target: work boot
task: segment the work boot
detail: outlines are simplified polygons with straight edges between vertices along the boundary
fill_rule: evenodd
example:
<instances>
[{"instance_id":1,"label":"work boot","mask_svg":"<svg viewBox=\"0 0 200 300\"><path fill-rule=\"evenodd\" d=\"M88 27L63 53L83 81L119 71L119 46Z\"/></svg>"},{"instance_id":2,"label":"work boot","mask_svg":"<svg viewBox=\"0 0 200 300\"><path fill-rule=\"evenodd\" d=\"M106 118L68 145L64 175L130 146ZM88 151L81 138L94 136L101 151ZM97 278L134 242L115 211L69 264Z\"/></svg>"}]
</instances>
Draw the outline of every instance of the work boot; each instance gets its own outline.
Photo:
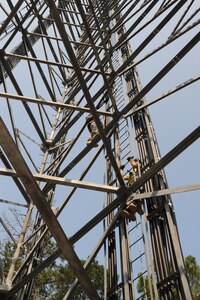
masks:
<instances>
[{"instance_id":1,"label":"work boot","mask_svg":"<svg viewBox=\"0 0 200 300\"><path fill-rule=\"evenodd\" d=\"M137 205L133 203L129 205L128 207L134 214L137 210Z\"/></svg>"},{"instance_id":2,"label":"work boot","mask_svg":"<svg viewBox=\"0 0 200 300\"><path fill-rule=\"evenodd\" d=\"M142 208L141 204L137 204L137 211L140 216L144 214L144 212Z\"/></svg>"},{"instance_id":3,"label":"work boot","mask_svg":"<svg viewBox=\"0 0 200 300\"><path fill-rule=\"evenodd\" d=\"M136 218L134 214L130 213L126 210L122 210L121 213L121 214L123 217L128 219L132 221L136 221Z\"/></svg>"}]
</instances>

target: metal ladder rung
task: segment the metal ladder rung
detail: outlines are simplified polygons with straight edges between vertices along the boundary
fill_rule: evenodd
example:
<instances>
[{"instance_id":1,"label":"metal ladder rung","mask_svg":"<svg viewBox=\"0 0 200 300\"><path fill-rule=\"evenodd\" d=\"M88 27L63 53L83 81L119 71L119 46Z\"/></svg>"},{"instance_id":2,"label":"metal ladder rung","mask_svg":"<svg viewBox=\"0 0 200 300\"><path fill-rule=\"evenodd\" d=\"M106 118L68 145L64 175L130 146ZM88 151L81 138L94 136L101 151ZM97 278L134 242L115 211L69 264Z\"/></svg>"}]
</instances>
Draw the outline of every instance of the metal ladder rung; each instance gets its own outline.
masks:
<instances>
[{"instance_id":1,"label":"metal ladder rung","mask_svg":"<svg viewBox=\"0 0 200 300\"><path fill-rule=\"evenodd\" d=\"M121 95L116 102L117 106L121 104L123 102L124 104L124 97L125 96Z\"/></svg>"},{"instance_id":2,"label":"metal ladder rung","mask_svg":"<svg viewBox=\"0 0 200 300\"><path fill-rule=\"evenodd\" d=\"M126 137L126 139L121 142L120 145L121 147L122 145L125 141L128 141L126 140L130 137Z\"/></svg>"},{"instance_id":3,"label":"metal ladder rung","mask_svg":"<svg viewBox=\"0 0 200 300\"><path fill-rule=\"evenodd\" d=\"M121 102L117 104L118 111L119 110L122 108L123 110L124 106L124 101L122 100Z\"/></svg>"},{"instance_id":4,"label":"metal ladder rung","mask_svg":"<svg viewBox=\"0 0 200 300\"><path fill-rule=\"evenodd\" d=\"M131 248L133 246L142 239L143 239L143 236L142 236L139 238L128 247Z\"/></svg>"},{"instance_id":5,"label":"metal ladder rung","mask_svg":"<svg viewBox=\"0 0 200 300\"><path fill-rule=\"evenodd\" d=\"M147 274L147 270L141 273L139 274L141 275L139 275L133 279L133 282L144 275L146 272Z\"/></svg>"},{"instance_id":6,"label":"metal ladder rung","mask_svg":"<svg viewBox=\"0 0 200 300\"><path fill-rule=\"evenodd\" d=\"M117 107L119 105L123 102L124 105L124 99L123 95L118 99L117 103L116 101Z\"/></svg>"},{"instance_id":7,"label":"metal ladder rung","mask_svg":"<svg viewBox=\"0 0 200 300\"><path fill-rule=\"evenodd\" d=\"M126 153L122 158L122 160L126 157L127 157L130 152L130 151Z\"/></svg>"},{"instance_id":8,"label":"metal ladder rung","mask_svg":"<svg viewBox=\"0 0 200 300\"><path fill-rule=\"evenodd\" d=\"M118 129L119 129L124 126L128 123L127 122L125 119L121 119L120 121L119 119L118 125ZM126 122L125 125L124 124L124 122Z\"/></svg>"},{"instance_id":9,"label":"metal ladder rung","mask_svg":"<svg viewBox=\"0 0 200 300\"><path fill-rule=\"evenodd\" d=\"M125 122L127 121L125 119L121 119L120 121L119 119L119 125L120 125ZM121 122L121 123L120 124L120 122Z\"/></svg>"},{"instance_id":10,"label":"metal ladder rung","mask_svg":"<svg viewBox=\"0 0 200 300\"><path fill-rule=\"evenodd\" d=\"M112 56L112 57L114 60L113 64L114 63L119 63L118 56L117 52L115 55L115 52Z\"/></svg>"},{"instance_id":11,"label":"metal ladder rung","mask_svg":"<svg viewBox=\"0 0 200 300\"><path fill-rule=\"evenodd\" d=\"M119 79L121 78L115 80L115 88L118 89L122 90L122 81Z\"/></svg>"},{"instance_id":12,"label":"metal ladder rung","mask_svg":"<svg viewBox=\"0 0 200 300\"><path fill-rule=\"evenodd\" d=\"M132 264L140 258L146 253L144 252L138 256L132 261L131 260L131 264Z\"/></svg>"},{"instance_id":13,"label":"metal ladder rung","mask_svg":"<svg viewBox=\"0 0 200 300\"><path fill-rule=\"evenodd\" d=\"M109 186L113 186L117 181L116 177L110 184L109 182Z\"/></svg>"},{"instance_id":14,"label":"metal ladder rung","mask_svg":"<svg viewBox=\"0 0 200 300\"><path fill-rule=\"evenodd\" d=\"M148 295L149 289L148 291L144 293L135 300L144 299L144 296L147 295Z\"/></svg>"},{"instance_id":15,"label":"metal ladder rung","mask_svg":"<svg viewBox=\"0 0 200 300\"><path fill-rule=\"evenodd\" d=\"M110 105L107 109L108 112L112 107L113 109L113 105Z\"/></svg>"},{"instance_id":16,"label":"metal ladder rung","mask_svg":"<svg viewBox=\"0 0 200 300\"><path fill-rule=\"evenodd\" d=\"M127 127L126 123L122 128L120 128L119 132L120 132L126 127Z\"/></svg>"},{"instance_id":17,"label":"metal ladder rung","mask_svg":"<svg viewBox=\"0 0 200 300\"><path fill-rule=\"evenodd\" d=\"M120 94L122 94L124 92L122 88L121 89L121 85L119 82L120 86L117 88L116 86L116 89L114 91L115 95Z\"/></svg>"},{"instance_id":18,"label":"metal ladder rung","mask_svg":"<svg viewBox=\"0 0 200 300\"><path fill-rule=\"evenodd\" d=\"M115 61L113 64L114 67L118 68L119 67L119 63Z\"/></svg>"},{"instance_id":19,"label":"metal ladder rung","mask_svg":"<svg viewBox=\"0 0 200 300\"><path fill-rule=\"evenodd\" d=\"M125 142L127 142L127 139L124 140L124 141L120 143L120 147L122 147Z\"/></svg>"},{"instance_id":20,"label":"metal ladder rung","mask_svg":"<svg viewBox=\"0 0 200 300\"><path fill-rule=\"evenodd\" d=\"M124 104L120 105L122 106L118 106L118 109L120 109L124 107Z\"/></svg>"},{"instance_id":21,"label":"metal ladder rung","mask_svg":"<svg viewBox=\"0 0 200 300\"><path fill-rule=\"evenodd\" d=\"M119 134L120 136L126 132L129 133L129 131L127 129L126 127L125 129L126 125L125 127L120 130L119 129Z\"/></svg>"},{"instance_id":22,"label":"metal ladder rung","mask_svg":"<svg viewBox=\"0 0 200 300\"><path fill-rule=\"evenodd\" d=\"M127 130L126 132L121 135L120 138L121 138L126 134L128 134ZM129 138L128 136L127 138Z\"/></svg>"},{"instance_id":23,"label":"metal ladder rung","mask_svg":"<svg viewBox=\"0 0 200 300\"><path fill-rule=\"evenodd\" d=\"M123 126L119 126L119 132L122 132L124 130L128 132L129 132L128 129L128 128L126 124L121 125Z\"/></svg>"},{"instance_id":24,"label":"metal ladder rung","mask_svg":"<svg viewBox=\"0 0 200 300\"><path fill-rule=\"evenodd\" d=\"M116 101L117 106L121 105L121 103L124 107L124 100L123 95L118 101L117 103Z\"/></svg>"},{"instance_id":25,"label":"metal ladder rung","mask_svg":"<svg viewBox=\"0 0 200 300\"><path fill-rule=\"evenodd\" d=\"M115 95L119 95L123 94L123 90L122 89L118 89L117 91L116 89Z\"/></svg>"},{"instance_id":26,"label":"metal ladder rung","mask_svg":"<svg viewBox=\"0 0 200 300\"><path fill-rule=\"evenodd\" d=\"M130 146L128 143L122 150L121 148L121 152L123 152L126 148ZM129 152L131 152L130 150Z\"/></svg>"},{"instance_id":27,"label":"metal ladder rung","mask_svg":"<svg viewBox=\"0 0 200 300\"><path fill-rule=\"evenodd\" d=\"M140 224L141 226L141 222L138 223L129 230L128 233L132 233L130 232L132 231L138 227Z\"/></svg>"}]
</instances>

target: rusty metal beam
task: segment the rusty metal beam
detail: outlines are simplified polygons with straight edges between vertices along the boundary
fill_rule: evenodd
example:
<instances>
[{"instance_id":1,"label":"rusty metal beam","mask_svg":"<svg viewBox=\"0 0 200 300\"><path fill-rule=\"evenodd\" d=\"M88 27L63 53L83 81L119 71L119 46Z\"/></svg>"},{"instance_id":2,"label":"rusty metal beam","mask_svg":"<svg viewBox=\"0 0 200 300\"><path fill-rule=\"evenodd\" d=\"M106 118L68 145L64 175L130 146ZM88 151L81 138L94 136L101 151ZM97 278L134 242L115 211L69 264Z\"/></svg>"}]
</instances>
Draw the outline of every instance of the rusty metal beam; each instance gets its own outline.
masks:
<instances>
[{"instance_id":1,"label":"rusty metal beam","mask_svg":"<svg viewBox=\"0 0 200 300\"><path fill-rule=\"evenodd\" d=\"M23 96L15 94L3 93L0 92L0 97L5 100L10 99L17 101L27 102L44 105L47 106L58 108L67 109L84 112L85 113L90 113L90 109L85 107L81 107L74 105L62 103L60 102L46 101L39 98L35 98ZM101 110L96 110L97 114L107 116L112 117L113 114L110 112L105 111Z\"/></svg>"},{"instance_id":2,"label":"rusty metal beam","mask_svg":"<svg viewBox=\"0 0 200 300\"><path fill-rule=\"evenodd\" d=\"M36 181L46 182L54 184L69 186L80 188L97 191L111 193L118 193L119 189L118 187L114 187L106 185L89 182L82 181L80 180L70 179L53 176L38 174L31 174ZM19 177L18 173L12 170L4 168L0 168L0 175L15 177Z\"/></svg>"},{"instance_id":3,"label":"rusty metal beam","mask_svg":"<svg viewBox=\"0 0 200 300\"><path fill-rule=\"evenodd\" d=\"M0 202L10 205L18 206L27 208L29 206L27 205L15 202L8 200L7 200L0 198Z\"/></svg>"},{"instance_id":4,"label":"rusty metal beam","mask_svg":"<svg viewBox=\"0 0 200 300\"><path fill-rule=\"evenodd\" d=\"M134 195L134 196L133 200L144 199L155 197L165 196L168 195L180 193L193 191L198 190L200 190L200 183L196 183L198 184L194 184L183 186L172 188L164 189L150 192L138 194L138 193Z\"/></svg>"},{"instance_id":5,"label":"rusty metal beam","mask_svg":"<svg viewBox=\"0 0 200 300\"><path fill-rule=\"evenodd\" d=\"M44 64L52 66L61 67L68 69L74 69L73 65L61 63L54 61L47 60L36 58L34 57L21 55L13 53L7 52L5 52L5 57L14 57L20 59L18 60L23 60L35 62ZM80 70L86 72L97 74L101 74L101 71L99 70L92 69L81 67L80 66ZM106 72L105 70L105 74L108 75L110 75L110 72Z\"/></svg>"}]
</instances>

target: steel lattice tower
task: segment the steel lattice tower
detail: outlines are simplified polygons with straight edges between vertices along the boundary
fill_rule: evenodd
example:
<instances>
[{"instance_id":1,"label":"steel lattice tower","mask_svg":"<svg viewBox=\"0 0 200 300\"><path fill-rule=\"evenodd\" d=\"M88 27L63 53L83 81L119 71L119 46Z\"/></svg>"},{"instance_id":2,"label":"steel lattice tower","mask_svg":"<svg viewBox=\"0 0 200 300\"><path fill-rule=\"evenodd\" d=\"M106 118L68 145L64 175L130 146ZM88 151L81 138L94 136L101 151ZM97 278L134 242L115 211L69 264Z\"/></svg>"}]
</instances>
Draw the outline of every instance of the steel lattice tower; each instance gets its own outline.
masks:
<instances>
[{"instance_id":1,"label":"steel lattice tower","mask_svg":"<svg viewBox=\"0 0 200 300\"><path fill-rule=\"evenodd\" d=\"M142 299L192 299L187 279L174 211L170 194L194 189L193 185L169 190L165 174L164 168L200 137L200 127L194 130L165 155L161 158L148 107L167 97L171 97L190 86L192 95L192 88L200 76L193 77L177 86L163 87L159 90L159 96L147 101L148 94L157 88L179 64L183 64L187 55L197 47L200 37L197 1L181 0L111 0L10 0L0 5L1 69L0 78L1 88L0 92L1 106L0 134L1 180L5 185L5 199L1 199L1 205L20 205L24 215L21 233L16 243L16 249L6 279L1 265L1 292L3 299L31 299L34 278L63 254L75 274L77 279L63 298L69 300L78 282L91 299L100 299L86 271L99 254L110 277L105 282L103 299L120 299L131 300L140 298L136 290L140 276L147 278L149 285ZM130 155L140 159L139 178L132 184L127 186L120 171L121 164L130 169L127 159ZM139 200L142 202L143 215L136 214L136 221L130 221L122 216L121 212L130 202ZM88 259L83 267L76 251L76 244L83 242L87 250L87 235L97 230L97 239L88 246ZM159 68L155 67L155 74L144 84L140 78L139 68L152 59L158 60ZM90 144L86 144L89 133L84 119L91 113L98 128L98 133ZM57 243L57 249L44 260L45 240L47 235L53 237ZM84 220L78 229L77 211L84 202L88 204L82 212ZM94 212L91 208L88 199L97 203L95 199L100 197L102 201ZM67 215L68 208L74 202L76 208L72 219ZM23 254L23 265L17 270L17 260ZM163 54L169 50L174 54L163 61ZM29 220L34 220L32 232L28 232ZM10 236L14 239L1 218L1 223ZM67 225L62 221L66 218Z\"/></svg>"}]
</instances>

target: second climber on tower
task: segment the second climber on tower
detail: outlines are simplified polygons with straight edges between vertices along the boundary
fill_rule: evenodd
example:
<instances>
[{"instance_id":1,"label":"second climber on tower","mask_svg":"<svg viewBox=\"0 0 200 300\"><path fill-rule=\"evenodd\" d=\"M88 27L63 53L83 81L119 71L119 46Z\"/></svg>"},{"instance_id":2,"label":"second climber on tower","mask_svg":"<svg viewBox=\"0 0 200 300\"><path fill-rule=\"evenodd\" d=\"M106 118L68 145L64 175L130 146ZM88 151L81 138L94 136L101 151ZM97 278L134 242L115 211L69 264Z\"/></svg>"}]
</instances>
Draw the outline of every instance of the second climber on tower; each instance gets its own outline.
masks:
<instances>
[{"instance_id":1,"label":"second climber on tower","mask_svg":"<svg viewBox=\"0 0 200 300\"><path fill-rule=\"evenodd\" d=\"M128 182L128 186L131 186L137 179L139 175L139 173L140 163L138 159L134 159L134 157L128 157L127 159L130 163L132 167L132 170L128 172L128 173L124 175L123 173L124 165L120 166L120 172L124 180L125 180ZM135 201L133 200L131 201L130 201L125 209L121 211L121 214L122 216L131 220L134 221L136 220L135 213L137 212L141 215L145 214L141 206L141 201L139 200Z\"/></svg>"}]
</instances>

